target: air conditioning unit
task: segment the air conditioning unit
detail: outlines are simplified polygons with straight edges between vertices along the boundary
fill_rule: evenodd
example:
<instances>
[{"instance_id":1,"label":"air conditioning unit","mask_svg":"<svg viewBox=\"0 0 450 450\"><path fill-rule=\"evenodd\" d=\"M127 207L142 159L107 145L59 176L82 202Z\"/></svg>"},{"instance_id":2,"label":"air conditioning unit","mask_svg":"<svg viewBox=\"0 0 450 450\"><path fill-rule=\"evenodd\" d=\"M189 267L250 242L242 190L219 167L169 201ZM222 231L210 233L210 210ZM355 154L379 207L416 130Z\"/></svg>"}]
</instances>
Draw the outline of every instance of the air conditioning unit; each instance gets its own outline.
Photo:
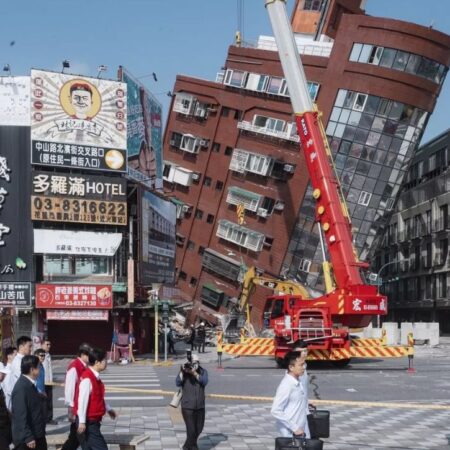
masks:
<instances>
[{"instance_id":1,"label":"air conditioning unit","mask_svg":"<svg viewBox=\"0 0 450 450\"><path fill-rule=\"evenodd\" d=\"M207 112L206 108L201 107L197 107L194 113L195 116L201 118L205 118L207 114Z\"/></svg>"},{"instance_id":2,"label":"air conditioning unit","mask_svg":"<svg viewBox=\"0 0 450 450\"><path fill-rule=\"evenodd\" d=\"M196 181L200 180L201 174L196 172L195 171L192 175L192 179L195 181Z\"/></svg>"},{"instance_id":3,"label":"air conditioning unit","mask_svg":"<svg viewBox=\"0 0 450 450\"><path fill-rule=\"evenodd\" d=\"M284 202L276 202L274 206L274 209L278 211L280 211L284 210L285 205Z\"/></svg>"},{"instance_id":4,"label":"air conditioning unit","mask_svg":"<svg viewBox=\"0 0 450 450\"><path fill-rule=\"evenodd\" d=\"M268 215L268 211L266 209L262 208L258 208L257 213L258 216L263 217L267 217Z\"/></svg>"},{"instance_id":5,"label":"air conditioning unit","mask_svg":"<svg viewBox=\"0 0 450 450\"><path fill-rule=\"evenodd\" d=\"M186 204L182 206L182 209L183 213L188 213L190 212L192 207L190 205L186 205Z\"/></svg>"},{"instance_id":6,"label":"air conditioning unit","mask_svg":"<svg viewBox=\"0 0 450 450\"><path fill-rule=\"evenodd\" d=\"M290 164L285 164L283 168L284 171L288 173L294 173L295 169L295 166Z\"/></svg>"},{"instance_id":7,"label":"air conditioning unit","mask_svg":"<svg viewBox=\"0 0 450 450\"><path fill-rule=\"evenodd\" d=\"M202 147L207 147L209 143L209 140L207 139L202 139L199 141L199 145Z\"/></svg>"}]
</instances>

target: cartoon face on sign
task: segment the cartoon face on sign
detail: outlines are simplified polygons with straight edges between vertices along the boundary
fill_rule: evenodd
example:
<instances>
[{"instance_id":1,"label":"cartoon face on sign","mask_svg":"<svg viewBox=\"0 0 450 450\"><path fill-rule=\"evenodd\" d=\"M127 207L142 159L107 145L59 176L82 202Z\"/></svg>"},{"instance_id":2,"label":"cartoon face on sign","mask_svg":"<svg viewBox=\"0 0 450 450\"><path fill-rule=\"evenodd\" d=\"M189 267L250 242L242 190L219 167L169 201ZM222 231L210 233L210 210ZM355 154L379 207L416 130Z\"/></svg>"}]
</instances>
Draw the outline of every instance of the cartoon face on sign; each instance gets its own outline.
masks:
<instances>
[{"instance_id":1,"label":"cartoon face on sign","mask_svg":"<svg viewBox=\"0 0 450 450\"><path fill-rule=\"evenodd\" d=\"M67 82L63 85L60 91L60 102L63 109L70 117L85 120L91 120L98 114L101 108L101 97L96 87L86 80L75 79Z\"/></svg>"},{"instance_id":2,"label":"cartoon face on sign","mask_svg":"<svg viewBox=\"0 0 450 450\"><path fill-rule=\"evenodd\" d=\"M45 304L49 305L53 303L54 298L53 293L51 290L44 288L42 288L39 292L39 301Z\"/></svg>"}]
</instances>

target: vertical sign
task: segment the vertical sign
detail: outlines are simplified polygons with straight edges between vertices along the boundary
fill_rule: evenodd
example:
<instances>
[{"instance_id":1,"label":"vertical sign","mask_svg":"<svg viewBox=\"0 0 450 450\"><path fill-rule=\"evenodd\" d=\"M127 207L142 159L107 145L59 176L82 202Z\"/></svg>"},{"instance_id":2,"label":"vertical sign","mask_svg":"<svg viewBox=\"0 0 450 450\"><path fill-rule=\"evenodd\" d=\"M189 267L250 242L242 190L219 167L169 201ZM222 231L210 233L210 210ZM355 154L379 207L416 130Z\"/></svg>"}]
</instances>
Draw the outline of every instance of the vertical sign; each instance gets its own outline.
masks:
<instances>
[{"instance_id":1,"label":"vertical sign","mask_svg":"<svg viewBox=\"0 0 450 450\"><path fill-rule=\"evenodd\" d=\"M129 259L127 269L128 277L127 282L128 280L127 291L127 299L128 303L134 303L134 294L135 296L134 287L134 261L133 259Z\"/></svg>"}]
</instances>

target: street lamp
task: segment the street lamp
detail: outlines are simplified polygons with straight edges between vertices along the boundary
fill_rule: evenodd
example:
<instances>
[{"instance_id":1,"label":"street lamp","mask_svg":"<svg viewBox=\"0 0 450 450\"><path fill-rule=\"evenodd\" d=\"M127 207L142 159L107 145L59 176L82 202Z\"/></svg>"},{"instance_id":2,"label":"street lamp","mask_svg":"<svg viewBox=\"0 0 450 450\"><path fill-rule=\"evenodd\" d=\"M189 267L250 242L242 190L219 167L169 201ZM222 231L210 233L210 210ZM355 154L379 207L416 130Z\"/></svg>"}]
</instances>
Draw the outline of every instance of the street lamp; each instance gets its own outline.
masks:
<instances>
[{"instance_id":1,"label":"street lamp","mask_svg":"<svg viewBox=\"0 0 450 450\"><path fill-rule=\"evenodd\" d=\"M159 336L159 326L158 328L159 322L158 316L159 300L159 290L162 284L163 283L152 283L152 289L148 291L149 296L149 300L153 301L154 306L155 320L154 324L155 330L154 329L155 347L155 362L158 362L159 358L158 346L159 344L158 340Z\"/></svg>"}]
</instances>

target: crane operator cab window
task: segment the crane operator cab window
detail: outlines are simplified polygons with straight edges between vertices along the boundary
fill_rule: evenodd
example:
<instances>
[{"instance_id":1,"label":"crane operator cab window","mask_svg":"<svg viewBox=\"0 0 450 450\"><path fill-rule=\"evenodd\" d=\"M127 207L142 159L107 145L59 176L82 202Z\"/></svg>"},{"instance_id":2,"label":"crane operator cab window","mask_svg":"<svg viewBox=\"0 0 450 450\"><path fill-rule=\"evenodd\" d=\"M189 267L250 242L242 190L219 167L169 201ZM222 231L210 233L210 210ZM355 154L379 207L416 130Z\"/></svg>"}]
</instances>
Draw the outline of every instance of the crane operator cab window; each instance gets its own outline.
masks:
<instances>
[{"instance_id":1,"label":"crane operator cab window","mask_svg":"<svg viewBox=\"0 0 450 450\"><path fill-rule=\"evenodd\" d=\"M270 328L270 321L271 311L273 303L273 299L270 298L266 300L265 306L263 314L263 324L264 328Z\"/></svg>"},{"instance_id":2,"label":"crane operator cab window","mask_svg":"<svg viewBox=\"0 0 450 450\"><path fill-rule=\"evenodd\" d=\"M273 306L271 315L271 319L275 319L284 316L284 298L275 300Z\"/></svg>"}]
</instances>

